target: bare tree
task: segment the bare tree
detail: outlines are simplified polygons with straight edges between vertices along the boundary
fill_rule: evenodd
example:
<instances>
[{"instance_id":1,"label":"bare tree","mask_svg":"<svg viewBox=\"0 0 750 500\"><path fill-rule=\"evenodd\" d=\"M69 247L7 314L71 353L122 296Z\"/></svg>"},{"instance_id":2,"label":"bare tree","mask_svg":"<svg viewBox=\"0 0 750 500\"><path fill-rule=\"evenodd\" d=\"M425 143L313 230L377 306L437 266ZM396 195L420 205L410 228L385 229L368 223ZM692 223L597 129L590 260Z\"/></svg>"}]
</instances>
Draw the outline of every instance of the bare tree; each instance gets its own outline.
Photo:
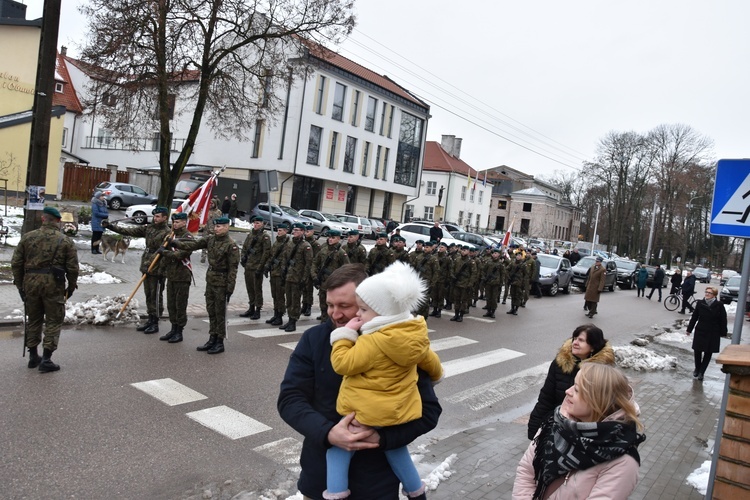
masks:
<instances>
[{"instance_id":1,"label":"bare tree","mask_svg":"<svg viewBox=\"0 0 750 500\"><path fill-rule=\"evenodd\" d=\"M107 127L124 138L144 137L154 130L158 130L161 179L159 202L164 204L172 199L177 181L192 153L204 119L217 137L244 140L253 127L262 126L262 120L272 118L282 105L277 89L289 84L290 72L288 60L302 55L307 42L336 41L350 33L354 25L353 0L91 0L81 10L89 19L89 33L81 58L99 71L90 105L100 113ZM171 118L185 114L189 121L189 130L175 161L171 164L172 140Z\"/></svg>"}]
</instances>

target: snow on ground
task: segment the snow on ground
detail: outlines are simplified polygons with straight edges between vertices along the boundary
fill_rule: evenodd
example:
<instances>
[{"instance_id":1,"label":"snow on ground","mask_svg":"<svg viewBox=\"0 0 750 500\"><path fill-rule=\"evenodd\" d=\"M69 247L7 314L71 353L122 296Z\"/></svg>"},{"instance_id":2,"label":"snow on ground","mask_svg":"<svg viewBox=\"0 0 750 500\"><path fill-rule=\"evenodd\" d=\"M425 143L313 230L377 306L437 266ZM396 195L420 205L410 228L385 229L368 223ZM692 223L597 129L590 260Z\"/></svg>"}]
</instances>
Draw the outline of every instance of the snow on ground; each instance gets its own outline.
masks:
<instances>
[{"instance_id":1,"label":"snow on ground","mask_svg":"<svg viewBox=\"0 0 750 500\"><path fill-rule=\"evenodd\" d=\"M686 483L691 486L692 486L698 490L700 494L705 495L707 492L707 486L709 479L711 463L711 460L705 460L699 468L693 471L686 479Z\"/></svg>"},{"instance_id":2,"label":"snow on ground","mask_svg":"<svg viewBox=\"0 0 750 500\"><path fill-rule=\"evenodd\" d=\"M93 272L95 273L79 276L78 284L105 284L122 283L122 280L109 274L105 272Z\"/></svg>"},{"instance_id":3,"label":"snow on ground","mask_svg":"<svg viewBox=\"0 0 750 500\"><path fill-rule=\"evenodd\" d=\"M630 345L628 346L615 346L614 348L617 366L624 368L631 368L637 371L647 371L671 369L675 369L677 365L677 361L676 357L667 355L663 356L656 354L645 348Z\"/></svg>"},{"instance_id":4,"label":"snow on ground","mask_svg":"<svg viewBox=\"0 0 750 500\"><path fill-rule=\"evenodd\" d=\"M653 338L658 342L667 342L688 343L692 343L692 336L688 336L685 331L671 331L669 332L665 332Z\"/></svg>"},{"instance_id":5,"label":"snow on ground","mask_svg":"<svg viewBox=\"0 0 750 500\"><path fill-rule=\"evenodd\" d=\"M104 297L96 296L84 302L74 303L70 302L66 303L65 324L119 325L139 321L139 316L137 312L138 304L137 300L133 299L118 320L115 318L127 299L126 295L120 295L113 297Z\"/></svg>"},{"instance_id":6,"label":"snow on ground","mask_svg":"<svg viewBox=\"0 0 750 500\"><path fill-rule=\"evenodd\" d=\"M727 305L727 304L724 305L727 315L736 315L737 311L737 302L733 301L732 303Z\"/></svg>"}]
</instances>

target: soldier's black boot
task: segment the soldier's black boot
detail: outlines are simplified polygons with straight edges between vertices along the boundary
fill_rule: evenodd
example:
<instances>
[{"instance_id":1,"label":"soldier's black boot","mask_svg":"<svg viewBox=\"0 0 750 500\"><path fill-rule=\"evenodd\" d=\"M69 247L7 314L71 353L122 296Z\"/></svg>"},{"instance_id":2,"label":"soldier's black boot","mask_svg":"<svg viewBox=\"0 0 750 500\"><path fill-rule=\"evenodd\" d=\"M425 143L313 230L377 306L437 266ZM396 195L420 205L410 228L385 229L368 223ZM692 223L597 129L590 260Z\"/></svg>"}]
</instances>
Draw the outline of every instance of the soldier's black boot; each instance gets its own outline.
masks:
<instances>
[{"instance_id":1,"label":"soldier's black boot","mask_svg":"<svg viewBox=\"0 0 750 500\"><path fill-rule=\"evenodd\" d=\"M432 309L434 310L429 314L429 316L434 317L438 317L438 308L436 307Z\"/></svg>"},{"instance_id":2,"label":"soldier's black boot","mask_svg":"<svg viewBox=\"0 0 750 500\"><path fill-rule=\"evenodd\" d=\"M477 299L473 299L472 304L471 302L471 307L476 307L477 305Z\"/></svg>"},{"instance_id":3,"label":"soldier's black boot","mask_svg":"<svg viewBox=\"0 0 750 500\"><path fill-rule=\"evenodd\" d=\"M506 304L506 299L503 299L501 304L504 305Z\"/></svg>"},{"instance_id":4,"label":"soldier's black boot","mask_svg":"<svg viewBox=\"0 0 750 500\"><path fill-rule=\"evenodd\" d=\"M249 306L248 310L244 312L239 315L240 317L244 317L251 318L254 313L254 308L251 304L251 306Z\"/></svg>"},{"instance_id":5,"label":"soldier's black boot","mask_svg":"<svg viewBox=\"0 0 750 500\"><path fill-rule=\"evenodd\" d=\"M495 317L495 310L494 308L489 311L490 313L489 317L494 319Z\"/></svg>"},{"instance_id":6,"label":"soldier's black boot","mask_svg":"<svg viewBox=\"0 0 750 500\"><path fill-rule=\"evenodd\" d=\"M274 321L278 318L279 314L279 312L278 311L274 309L274 313L272 317L265 321L268 324L273 324Z\"/></svg>"},{"instance_id":7,"label":"soldier's black boot","mask_svg":"<svg viewBox=\"0 0 750 500\"><path fill-rule=\"evenodd\" d=\"M42 357L38 353L37 346L28 349L29 355L28 368L34 369L38 367L42 361Z\"/></svg>"},{"instance_id":8,"label":"soldier's black boot","mask_svg":"<svg viewBox=\"0 0 750 500\"><path fill-rule=\"evenodd\" d=\"M459 312L456 310L453 318L450 319L450 321L458 321L459 316Z\"/></svg>"},{"instance_id":9,"label":"soldier's black boot","mask_svg":"<svg viewBox=\"0 0 750 500\"><path fill-rule=\"evenodd\" d=\"M224 352L224 339L222 338L218 338L216 342L207 352L209 354L215 354Z\"/></svg>"},{"instance_id":10,"label":"soldier's black boot","mask_svg":"<svg viewBox=\"0 0 750 500\"><path fill-rule=\"evenodd\" d=\"M306 317L311 315L311 305L306 303L303 303L302 312L303 315L306 316Z\"/></svg>"},{"instance_id":11,"label":"soldier's black boot","mask_svg":"<svg viewBox=\"0 0 750 500\"><path fill-rule=\"evenodd\" d=\"M488 308L486 313L481 316L483 317L492 317L492 310Z\"/></svg>"},{"instance_id":12,"label":"soldier's black boot","mask_svg":"<svg viewBox=\"0 0 750 500\"><path fill-rule=\"evenodd\" d=\"M140 325L135 329L138 331L144 332L142 331L144 331L152 325L153 320L153 316L149 314L148 318L144 324Z\"/></svg>"},{"instance_id":13,"label":"soldier's black boot","mask_svg":"<svg viewBox=\"0 0 750 500\"><path fill-rule=\"evenodd\" d=\"M214 347L218 340L218 336L216 335L210 335L209 340L202 346L197 347L196 350L199 351L207 351L212 348Z\"/></svg>"},{"instance_id":14,"label":"soldier's black boot","mask_svg":"<svg viewBox=\"0 0 750 500\"><path fill-rule=\"evenodd\" d=\"M288 332L292 332L296 331L296 320L292 319L289 319L288 323L284 326L284 331Z\"/></svg>"},{"instance_id":15,"label":"soldier's black boot","mask_svg":"<svg viewBox=\"0 0 750 500\"><path fill-rule=\"evenodd\" d=\"M451 302L447 302L444 308L446 310L452 310L452 304Z\"/></svg>"},{"instance_id":16,"label":"soldier's black boot","mask_svg":"<svg viewBox=\"0 0 750 500\"><path fill-rule=\"evenodd\" d=\"M171 324L171 330L164 335L160 337L159 338L160 341L169 341L175 334L178 327L174 324Z\"/></svg>"},{"instance_id":17,"label":"soldier's black boot","mask_svg":"<svg viewBox=\"0 0 750 500\"><path fill-rule=\"evenodd\" d=\"M283 313L279 312L277 316L275 318L274 317L270 323L273 326L279 326L283 324Z\"/></svg>"},{"instance_id":18,"label":"soldier's black boot","mask_svg":"<svg viewBox=\"0 0 750 500\"><path fill-rule=\"evenodd\" d=\"M152 321L151 325L146 328L143 332L145 334L150 334L157 333L159 332L159 328L158 323L159 321L157 316L152 317Z\"/></svg>"},{"instance_id":19,"label":"soldier's black boot","mask_svg":"<svg viewBox=\"0 0 750 500\"><path fill-rule=\"evenodd\" d=\"M178 326L174 324L175 332L172 336L168 341L168 343L175 343L182 342L183 340L183 327Z\"/></svg>"},{"instance_id":20,"label":"soldier's black boot","mask_svg":"<svg viewBox=\"0 0 750 500\"><path fill-rule=\"evenodd\" d=\"M436 308L436 314L434 316L437 318L441 318L441 310L440 308Z\"/></svg>"},{"instance_id":21,"label":"soldier's black boot","mask_svg":"<svg viewBox=\"0 0 750 500\"><path fill-rule=\"evenodd\" d=\"M456 322L462 322L463 320L464 312L460 312L458 313L457 314L458 318L457 316Z\"/></svg>"},{"instance_id":22,"label":"soldier's black boot","mask_svg":"<svg viewBox=\"0 0 750 500\"><path fill-rule=\"evenodd\" d=\"M43 351L42 361L39 365L38 370L43 373L56 371L60 370L60 366L51 361L52 350L44 348Z\"/></svg>"},{"instance_id":23,"label":"soldier's black boot","mask_svg":"<svg viewBox=\"0 0 750 500\"><path fill-rule=\"evenodd\" d=\"M255 307L251 316L250 317L251 320L255 320L260 319L260 314L261 308L259 307Z\"/></svg>"}]
</instances>

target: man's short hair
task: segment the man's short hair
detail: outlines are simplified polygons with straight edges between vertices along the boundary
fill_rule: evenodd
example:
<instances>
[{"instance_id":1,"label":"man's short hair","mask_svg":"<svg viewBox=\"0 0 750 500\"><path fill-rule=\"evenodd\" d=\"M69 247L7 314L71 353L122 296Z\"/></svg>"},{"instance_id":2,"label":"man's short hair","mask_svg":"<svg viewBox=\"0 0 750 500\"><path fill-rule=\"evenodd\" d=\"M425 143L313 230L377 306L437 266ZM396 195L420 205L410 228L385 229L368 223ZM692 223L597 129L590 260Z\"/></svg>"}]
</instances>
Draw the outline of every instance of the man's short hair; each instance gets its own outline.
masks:
<instances>
[{"instance_id":1,"label":"man's short hair","mask_svg":"<svg viewBox=\"0 0 750 500\"><path fill-rule=\"evenodd\" d=\"M341 287L351 282L358 285L368 277L363 264L346 264L333 271L325 281L325 290L333 290Z\"/></svg>"}]
</instances>

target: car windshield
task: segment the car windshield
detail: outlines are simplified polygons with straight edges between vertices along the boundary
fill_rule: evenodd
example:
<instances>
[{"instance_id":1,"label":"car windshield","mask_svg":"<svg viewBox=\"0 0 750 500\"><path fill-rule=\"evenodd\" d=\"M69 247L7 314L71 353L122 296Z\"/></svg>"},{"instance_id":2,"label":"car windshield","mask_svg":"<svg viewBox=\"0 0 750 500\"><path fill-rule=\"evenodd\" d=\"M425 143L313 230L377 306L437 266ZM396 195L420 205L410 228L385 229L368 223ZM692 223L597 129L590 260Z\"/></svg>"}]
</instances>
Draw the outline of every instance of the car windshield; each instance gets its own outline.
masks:
<instances>
[{"instance_id":1,"label":"car windshield","mask_svg":"<svg viewBox=\"0 0 750 500\"><path fill-rule=\"evenodd\" d=\"M298 212L292 208L290 207L284 206L280 206L281 210L286 213L290 215L295 217L299 217L300 216Z\"/></svg>"},{"instance_id":2,"label":"car windshield","mask_svg":"<svg viewBox=\"0 0 750 500\"><path fill-rule=\"evenodd\" d=\"M537 257L542 267L553 268L553 269L557 268L560 259L549 255L542 255L538 254Z\"/></svg>"},{"instance_id":3,"label":"car windshield","mask_svg":"<svg viewBox=\"0 0 750 500\"><path fill-rule=\"evenodd\" d=\"M337 217L331 214L327 213L321 213L321 214L325 219L330 221L341 222L341 220Z\"/></svg>"},{"instance_id":4,"label":"car windshield","mask_svg":"<svg viewBox=\"0 0 750 500\"><path fill-rule=\"evenodd\" d=\"M740 285L740 276L733 276L727 281L725 286L730 287L739 287Z\"/></svg>"},{"instance_id":5,"label":"car windshield","mask_svg":"<svg viewBox=\"0 0 750 500\"><path fill-rule=\"evenodd\" d=\"M636 262L626 261L616 261L617 268L621 268L627 270L633 270L635 269L637 264Z\"/></svg>"},{"instance_id":6,"label":"car windshield","mask_svg":"<svg viewBox=\"0 0 750 500\"><path fill-rule=\"evenodd\" d=\"M706 268L698 267L692 272L695 274L707 274L708 272L708 270Z\"/></svg>"},{"instance_id":7,"label":"car windshield","mask_svg":"<svg viewBox=\"0 0 750 500\"><path fill-rule=\"evenodd\" d=\"M584 257L579 261L577 265L581 267L588 267L592 266L595 262L596 258L591 256L586 256L588 257Z\"/></svg>"}]
</instances>

